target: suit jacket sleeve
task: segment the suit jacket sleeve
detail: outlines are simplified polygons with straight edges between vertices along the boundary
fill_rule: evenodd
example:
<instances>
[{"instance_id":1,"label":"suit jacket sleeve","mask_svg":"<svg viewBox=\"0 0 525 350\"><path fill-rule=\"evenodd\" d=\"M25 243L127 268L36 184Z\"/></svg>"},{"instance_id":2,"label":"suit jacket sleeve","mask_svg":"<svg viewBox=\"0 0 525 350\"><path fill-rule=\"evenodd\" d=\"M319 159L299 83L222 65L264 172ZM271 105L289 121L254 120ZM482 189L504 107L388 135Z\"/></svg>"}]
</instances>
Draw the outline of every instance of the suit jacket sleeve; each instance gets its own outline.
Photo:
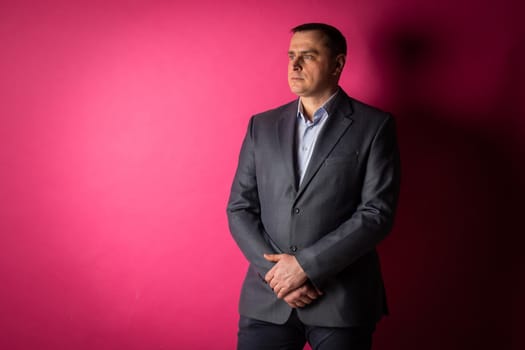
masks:
<instances>
[{"instance_id":1,"label":"suit jacket sleeve","mask_svg":"<svg viewBox=\"0 0 525 350\"><path fill-rule=\"evenodd\" d=\"M365 175L361 192L361 201L353 215L334 230L327 234L310 246L304 248L296 254L296 258L310 279L318 288L322 288L327 281L349 266L360 257L373 250L378 243L388 234L392 226L399 192L400 178L400 165L394 121L392 117L388 116L378 129L371 142L370 152L366 161Z\"/></svg>"},{"instance_id":2,"label":"suit jacket sleeve","mask_svg":"<svg viewBox=\"0 0 525 350\"><path fill-rule=\"evenodd\" d=\"M255 160L253 134L253 116L249 124L247 132L242 145L239 157L237 170L234 179L227 208L227 213L230 230L234 239L243 253L262 278L274 264L264 259L263 254L267 253L271 254L276 253L268 241L269 239L265 231L260 218L260 205L259 200L255 164Z\"/></svg>"}]
</instances>

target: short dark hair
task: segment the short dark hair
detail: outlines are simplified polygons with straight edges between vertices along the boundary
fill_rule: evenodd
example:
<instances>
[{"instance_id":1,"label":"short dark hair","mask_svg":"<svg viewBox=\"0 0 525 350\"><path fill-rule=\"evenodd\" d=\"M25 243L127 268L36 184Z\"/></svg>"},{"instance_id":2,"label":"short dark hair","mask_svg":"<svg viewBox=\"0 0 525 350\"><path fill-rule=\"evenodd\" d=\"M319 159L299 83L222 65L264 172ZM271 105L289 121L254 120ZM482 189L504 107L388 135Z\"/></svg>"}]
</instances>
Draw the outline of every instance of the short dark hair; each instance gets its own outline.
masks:
<instances>
[{"instance_id":1,"label":"short dark hair","mask_svg":"<svg viewBox=\"0 0 525 350\"><path fill-rule=\"evenodd\" d=\"M335 56L339 54L347 55L347 45L346 40L342 33L336 28L330 25L322 23L306 23L292 28L291 32L295 34L295 33L305 31L319 31L324 34L326 41L326 46L330 49L331 53Z\"/></svg>"}]
</instances>

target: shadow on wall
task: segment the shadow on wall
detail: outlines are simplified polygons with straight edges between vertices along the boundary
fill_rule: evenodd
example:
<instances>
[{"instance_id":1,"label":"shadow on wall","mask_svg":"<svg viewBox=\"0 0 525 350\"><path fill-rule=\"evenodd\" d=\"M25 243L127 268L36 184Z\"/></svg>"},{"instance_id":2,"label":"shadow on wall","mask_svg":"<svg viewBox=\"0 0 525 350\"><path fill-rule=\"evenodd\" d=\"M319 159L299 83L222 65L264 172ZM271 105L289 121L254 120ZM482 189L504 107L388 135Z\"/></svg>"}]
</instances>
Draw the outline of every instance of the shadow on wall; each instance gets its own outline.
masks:
<instances>
[{"instance_id":1,"label":"shadow on wall","mask_svg":"<svg viewBox=\"0 0 525 350\"><path fill-rule=\"evenodd\" d=\"M486 38L488 44L481 48L482 38L469 42L442 23L422 20L390 23L376 31L371 48L384 88L385 106L397 116L403 169L403 182L399 212L393 239L388 239L381 248L387 288L391 297L391 316L381 323L375 349L523 349L523 340L518 344L517 334L525 304L521 299L525 293L521 242L524 230L522 224L525 170L523 117L524 105L523 91L525 54L522 33L516 33L509 39ZM483 50L485 57L477 56Z\"/></svg>"}]
</instances>

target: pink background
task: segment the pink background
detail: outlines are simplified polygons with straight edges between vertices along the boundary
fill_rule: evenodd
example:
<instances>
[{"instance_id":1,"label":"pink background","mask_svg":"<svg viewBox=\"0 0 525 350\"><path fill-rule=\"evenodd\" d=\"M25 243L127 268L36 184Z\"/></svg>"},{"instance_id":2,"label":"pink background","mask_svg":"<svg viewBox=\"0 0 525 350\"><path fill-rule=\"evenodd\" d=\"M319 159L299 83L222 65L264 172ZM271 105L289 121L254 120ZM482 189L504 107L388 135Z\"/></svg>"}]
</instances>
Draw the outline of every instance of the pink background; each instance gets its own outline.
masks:
<instances>
[{"instance_id":1,"label":"pink background","mask_svg":"<svg viewBox=\"0 0 525 350\"><path fill-rule=\"evenodd\" d=\"M239 289L247 264L228 234L225 207L242 137L250 115L292 100L285 78L290 27L307 21L325 21L340 28L349 41L349 55L341 86L353 96L392 112L397 115L404 173L399 215L394 232L380 247L392 315L379 324L374 349L523 349L524 281L522 251L525 160L524 28L521 1L424 1L408 0L299 1L211 0L177 1L85 1L1 1L0 11L0 349L234 349Z\"/></svg>"}]
</instances>

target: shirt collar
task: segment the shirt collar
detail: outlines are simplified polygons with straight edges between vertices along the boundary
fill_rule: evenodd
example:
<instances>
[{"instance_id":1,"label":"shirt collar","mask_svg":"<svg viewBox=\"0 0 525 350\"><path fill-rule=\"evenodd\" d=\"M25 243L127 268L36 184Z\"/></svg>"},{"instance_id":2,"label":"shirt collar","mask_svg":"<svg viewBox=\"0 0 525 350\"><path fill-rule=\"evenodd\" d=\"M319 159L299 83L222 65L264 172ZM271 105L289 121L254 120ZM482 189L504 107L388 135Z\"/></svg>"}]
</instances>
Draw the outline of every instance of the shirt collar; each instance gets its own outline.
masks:
<instances>
[{"instance_id":1,"label":"shirt collar","mask_svg":"<svg viewBox=\"0 0 525 350\"><path fill-rule=\"evenodd\" d=\"M303 107L300 98L299 99L297 115L297 118L306 122L306 123L310 123L315 124L319 122L323 115L328 115L328 111L333 103L337 94L339 93L340 89L338 88L335 93L332 94L323 105L316 110L313 116L313 121L311 122L304 116L303 111Z\"/></svg>"}]
</instances>

